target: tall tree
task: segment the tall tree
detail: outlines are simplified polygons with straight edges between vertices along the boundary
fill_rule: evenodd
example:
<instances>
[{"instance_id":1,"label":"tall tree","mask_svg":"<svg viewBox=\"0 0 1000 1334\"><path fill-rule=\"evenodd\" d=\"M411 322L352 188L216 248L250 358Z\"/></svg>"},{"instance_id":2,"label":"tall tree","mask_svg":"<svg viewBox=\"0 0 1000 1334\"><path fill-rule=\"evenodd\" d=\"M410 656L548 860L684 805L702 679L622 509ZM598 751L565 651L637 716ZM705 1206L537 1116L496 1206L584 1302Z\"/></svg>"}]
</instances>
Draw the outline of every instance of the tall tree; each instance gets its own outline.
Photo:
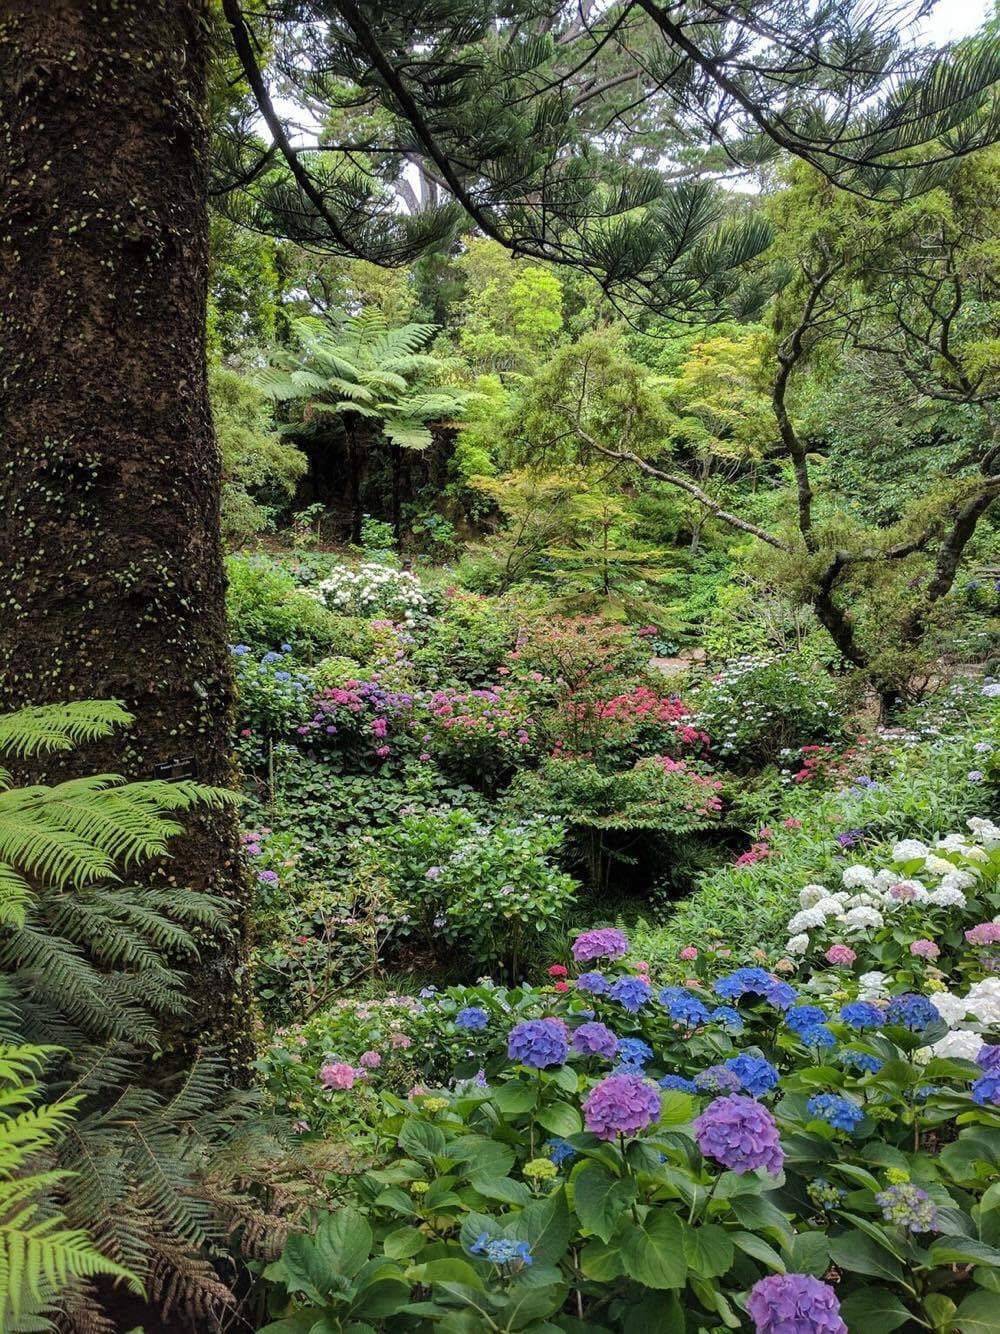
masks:
<instances>
[{"instance_id":1,"label":"tall tree","mask_svg":"<svg viewBox=\"0 0 1000 1334\"><path fill-rule=\"evenodd\" d=\"M130 778L194 776L210 785L229 783L228 709L230 693L219 526L220 467L208 405L204 346L207 261L207 128L204 109L209 30L208 0L125 0L113 9L99 0L12 0L4 6L0 85L0 177L3 181L0 431L3 447L0 500L0 708L95 697L121 700L137 719L126 742L99 741L72 755L72 769L121 773ZM243 887L234 817L220 811L191 821L190 833L159 872L184 888L221 893L235 904L237 930L204 942L191 997L191 1032L240 1045L243 1007L237 1001ZM24 765L30 776L60 774L59 757Z\"/></svg>"}]
</instances>

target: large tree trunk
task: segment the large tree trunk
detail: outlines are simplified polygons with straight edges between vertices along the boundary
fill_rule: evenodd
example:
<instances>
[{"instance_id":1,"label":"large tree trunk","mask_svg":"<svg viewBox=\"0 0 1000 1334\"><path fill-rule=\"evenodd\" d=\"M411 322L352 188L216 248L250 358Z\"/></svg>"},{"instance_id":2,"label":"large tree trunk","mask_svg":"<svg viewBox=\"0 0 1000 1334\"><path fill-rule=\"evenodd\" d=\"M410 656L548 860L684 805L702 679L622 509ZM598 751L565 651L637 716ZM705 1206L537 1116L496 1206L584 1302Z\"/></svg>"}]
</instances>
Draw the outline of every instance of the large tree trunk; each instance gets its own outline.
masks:
<instances>
[{"instance_id":1,"label":"large tree trunk","mask_svg":"<svg viewBox=\"0 0 1000 1334\"><path fill-rule=\"evenodd\" d=\"M219 527L220 468L207 399L204 342L207 261L205 84L208 37L208 0L4 0L0 62L0 274L3 294L0 318L0 708L83 698L119 698L137 717L130 734L47 765L46 774L111 770L135 778L193 775L208 784L230 783L227 739L230 687ZM244 893L234 818L200 818L174 849L168 872L179 885L223 894L235 904L235 931L204 943L188 1029L174 1041L221 1040L239 1064L247 1009L239 997Z\"/></svg>"}]
</instances>

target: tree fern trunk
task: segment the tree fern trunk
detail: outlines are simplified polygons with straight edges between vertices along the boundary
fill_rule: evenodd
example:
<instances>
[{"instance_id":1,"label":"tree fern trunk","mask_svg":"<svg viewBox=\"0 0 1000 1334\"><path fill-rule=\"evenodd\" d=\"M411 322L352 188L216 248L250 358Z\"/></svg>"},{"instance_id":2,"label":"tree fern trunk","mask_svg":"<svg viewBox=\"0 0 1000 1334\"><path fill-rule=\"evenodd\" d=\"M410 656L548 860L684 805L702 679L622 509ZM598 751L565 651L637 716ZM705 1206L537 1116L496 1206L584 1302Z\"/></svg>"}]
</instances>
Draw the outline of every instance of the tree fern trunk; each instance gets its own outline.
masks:
<instances>
[{"instance_id":1,"label":"tree fern trunk","mask_svg":"<svg viewBox=\"0 0 1000 1334\"><path fill-rule=\"evenodd\" d=\"M0 279L0 708L83 698L119 698L137 717L130 734L46 765L46 777L108 769L134 778L185 774L216 785L230 782L227 735L230 691L219 524L220 469L206 391L204 335L207 262L205 85L209 6L201 0L5 0L0 27ZM233 819L202 819L162 871L178 884L223 894L235 903L237 933L205 944L187 1031L171 1036L179 1049L189 1040L223 1039L239 1064L247 1008L236 1000L244 894Z\"/></svg>"}]
</instances>

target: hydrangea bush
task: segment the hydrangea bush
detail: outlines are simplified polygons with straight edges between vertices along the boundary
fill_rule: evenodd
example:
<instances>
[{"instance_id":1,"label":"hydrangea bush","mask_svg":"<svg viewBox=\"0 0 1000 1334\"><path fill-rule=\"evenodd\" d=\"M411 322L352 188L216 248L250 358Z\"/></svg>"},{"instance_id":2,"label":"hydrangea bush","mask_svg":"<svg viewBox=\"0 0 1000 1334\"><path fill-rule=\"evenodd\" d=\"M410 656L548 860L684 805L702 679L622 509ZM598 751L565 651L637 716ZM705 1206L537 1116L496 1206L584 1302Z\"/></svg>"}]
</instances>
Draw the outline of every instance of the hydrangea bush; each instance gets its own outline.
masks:
<instances>
[{"instance_id":1,"label":"hydrangea bush","mask_svg":"<svg viewBox=\"0 0 1000 1334\"><path fill-rule=\"evenodd\" d=\"M741 961L690 943L669 978L654 980L617 928L602 928L576 936L566 962L551 965L547 985L505 992L486 984L465 993L418 997L402 1024L423 1027L428 1075L405 1095L382 1074L393 1059L391 1035L359 1053L325 1052L321 1066L303 1053L298 1065L333 1107L362 1087L382 1108L364 1171L349 1180L350 1208L324 1217L314 1237L296 1237L267 1273L273 1284L274 1331L356 1327L387 1330L694 1331L726 1328L801 1334L926 1329L975 1334L996 1328L1000 1296L1000 982L995 934L977 928L997 922L1000 829L978 820L966 836L895 848L894 872L933 894L956 871L972 876L958 900L930 904L916 937L895 917L829 943L819 923L803 956ZM977 1039L960 1053L940 1047L956 1031ZM910 951L915 939L938 944L938 955ZM330 1247L330 1233L352 1238L350 1247Z\"/></svg>"},{"instance_id":2,"label":"hydrangea bush","mask_svg":"<svg viewBox=\"0 0 1000 1334\"><path fill-rule=\"evenodd\" d=\"M332 611L345 616L386 617L409 626L417 625L431 611L431 600L415 575L387 564L367 560L354 568L345 565L333 567L328 577L318 582L311 591Z\"/></svg>"}]
</instances>

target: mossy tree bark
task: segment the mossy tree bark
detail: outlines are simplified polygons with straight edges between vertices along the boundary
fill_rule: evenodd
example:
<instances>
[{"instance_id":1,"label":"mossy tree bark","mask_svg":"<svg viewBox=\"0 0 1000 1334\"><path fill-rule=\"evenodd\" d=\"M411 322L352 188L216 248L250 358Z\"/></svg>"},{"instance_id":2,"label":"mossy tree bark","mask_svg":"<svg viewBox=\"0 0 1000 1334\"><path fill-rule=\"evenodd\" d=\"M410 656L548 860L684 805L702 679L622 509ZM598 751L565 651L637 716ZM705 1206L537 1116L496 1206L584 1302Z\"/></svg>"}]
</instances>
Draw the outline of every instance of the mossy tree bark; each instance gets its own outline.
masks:
<instances>
[{"instance_id":1,"label":"mossy tree bark","mask_svg":"<svg viewBox=\"0 0 1000 1334\"><path fill-rule=\"evenodd\" d=\"M207 397L204 343L207 261L205 80L209 32L207 0L6 0L0 10L0 696L2 709L76 698L119 698L137 717L131 734L65 758L62 773L115 771L133 778L187 775L221 786L230 782L227 733L231 687L224 619L224 580L219 531L220 468ZM173 1041L222 1041L237 1066L243 1058L246 1005L240 1002L243 887L234 817L198 819L164 870L179 885L223 894L234 903L235 930L206 942L193 984L190 1026ZM61 765L48 763L45 777L58 777Z\"/></svg>"}]
</instances>

